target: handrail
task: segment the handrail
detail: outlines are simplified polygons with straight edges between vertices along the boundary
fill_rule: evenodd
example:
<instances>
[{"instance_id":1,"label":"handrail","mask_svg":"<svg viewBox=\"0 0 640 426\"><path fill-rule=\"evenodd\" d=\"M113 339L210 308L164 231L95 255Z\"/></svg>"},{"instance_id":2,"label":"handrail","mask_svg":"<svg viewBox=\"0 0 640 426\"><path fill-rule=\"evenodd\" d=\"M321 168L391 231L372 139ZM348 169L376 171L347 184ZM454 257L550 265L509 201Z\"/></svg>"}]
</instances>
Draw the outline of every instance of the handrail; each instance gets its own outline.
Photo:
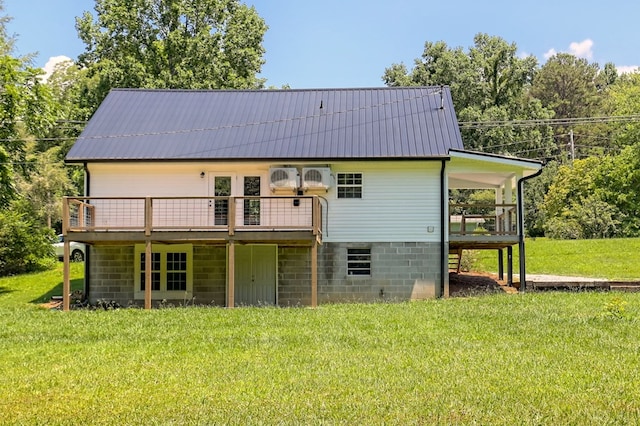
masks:
<instances>
[{"instance_id":1,"label":"handrail","mask_svg":"<svg viewBox=\"0 0 640 426\"><path fill-rule=\"evenodd\" d=\"M449 203L450 212L449 231L450 235L474 236L491 235L495 235L510 236L517 235L516 223L517 205L512 203L473 204L469 203ZM469 224L473 224L470 229L467 229ZM451 229L456 227L459 223L459 229ZM460 213L450 213L456 211L457 209ZM454 218L459 219L454 221Z\"/></svg>"},{"instance_id":2,"label":"handrail","mask_svg":"<svg viewBox=\"0 0 640 426\"><path fill-rule=\"evenodd\" d=\"M154 231L225 231L232 235L239 230L284 231L289 230L310 231L315 235L322 235L322 222L320 202L318 196L271 196L267 197L251 196L211 197L205 196L161 196L157 197L63 197L63 234L70 232L99 232L132 231L144 232L147 237Z\"/></svg>"}]
</instances>

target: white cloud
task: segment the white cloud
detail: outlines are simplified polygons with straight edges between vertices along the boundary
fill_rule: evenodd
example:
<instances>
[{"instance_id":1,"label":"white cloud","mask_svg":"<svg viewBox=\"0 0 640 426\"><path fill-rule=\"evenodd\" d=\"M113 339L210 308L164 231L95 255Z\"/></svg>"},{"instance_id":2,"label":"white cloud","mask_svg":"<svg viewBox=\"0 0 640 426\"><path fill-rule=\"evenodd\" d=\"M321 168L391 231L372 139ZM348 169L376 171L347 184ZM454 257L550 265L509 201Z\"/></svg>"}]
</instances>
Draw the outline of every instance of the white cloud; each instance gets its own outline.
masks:
<instances>
[{"instance_id":1,"label":"white cloud","mask_svg":"<svg viewBox=\"0 0 640 426\"><path fill-rule=\"evenodd\" d=\"M57 65L66 62L72 62L71 58L66 56L62 55L60 56L50 57L49 59L43 68L45 72L45 74L42 78L43 81L47 81L48 79L55 70Z\"/></svg>"},{"instance_id":2,"label":"white cloud","mask_svg":"<svg viewBox=\"0 0 640 426\"><path fill-rule=\"evenodd\" d=\"M618 74L627 74L629 73L640 72L640 66L638 65L633 65L631 66L616 66L616 67Z\"/></svg>"},{"instance_id":3,"label":"white cloud","mask_svg":"<svg viewBox=\"0 0 640 426\"><path fill-rule=\"evenodd\" d=\"M579 58L583 58L589 60L593 59L593 50L592 50L594 43L591 39L586 39L580 42L574 42L570 43L569 48L567 53L569 53ZM552 48L542 55L547 60L559 53L562 53L566 51L559 52L554 48Z\"/></svg>"},{"instance_id":4,"label":"white cloud","mask_svg":"<svg viewBox=\"0 0 640 426\"><path fill-rule=\"evenodd\" d=\"M552 57L556 55L557 53L557 51L553 48L547 51L547 52L543 54L543 57L547 60Z\"/></svg>"},{"instance_id":5,"label":"white cloud","mask_svg":"<svg viewBox=\"0 0 640 426\"><path fill-rule=\"evenodd\" d=\"M592 49L594 42L590 39L586 39L580 42L572 42L569 47L569 52L578 58L582 58L590 60L593 58L593 53Z\"/></svg>"}]
</instances>

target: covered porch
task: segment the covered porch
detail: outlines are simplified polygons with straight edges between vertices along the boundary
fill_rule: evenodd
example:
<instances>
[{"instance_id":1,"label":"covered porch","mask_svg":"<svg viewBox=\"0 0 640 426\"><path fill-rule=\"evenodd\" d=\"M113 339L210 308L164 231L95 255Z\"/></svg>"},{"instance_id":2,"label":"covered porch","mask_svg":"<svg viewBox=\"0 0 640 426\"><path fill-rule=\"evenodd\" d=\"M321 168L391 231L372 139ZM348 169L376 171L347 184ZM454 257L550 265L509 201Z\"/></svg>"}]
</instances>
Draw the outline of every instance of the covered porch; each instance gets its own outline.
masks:
<instances>
[{"instance_id":1,"label":"covered porch","mask_svg":"<svg viewBox=\"0 0 640 426\"><path fill-rule=\"evenodd\" d=\"M447 180L449 195L451 190L488 190L494 193L492 201L472 202L465 200L461 202L449 202L448 244L449 254L457 257L459 261L463 250L496 250L498 257L498 274L501 280L504 276L504 253L506 249L507 283L513 285L513 246L519 245L520 282L525 283L524 217L523 186L525 181L538 175L543 165L539 162L481 153L451 150L450 155L451 159L448 168ZM453 271L460 273L460 263ZM524 284L519 288L524 291Z\"/></svg>"}]
</instances>

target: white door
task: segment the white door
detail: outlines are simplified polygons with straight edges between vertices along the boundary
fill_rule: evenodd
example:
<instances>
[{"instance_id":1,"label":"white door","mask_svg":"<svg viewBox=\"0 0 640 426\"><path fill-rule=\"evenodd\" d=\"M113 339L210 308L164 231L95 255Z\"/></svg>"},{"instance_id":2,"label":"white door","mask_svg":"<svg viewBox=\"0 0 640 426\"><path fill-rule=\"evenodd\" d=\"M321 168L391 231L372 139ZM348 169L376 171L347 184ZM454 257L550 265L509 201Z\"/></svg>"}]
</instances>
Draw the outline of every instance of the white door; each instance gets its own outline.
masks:
<instances>
[{"instance_id":1,"label":"white door","mask_svg":"<svg viewBox=\"0 0 640 426\"><path fill-rule=\"evenodd\" d=\"M234 197L241 196L248 197L236 203L235 220L236 226L256 226L261 224L261 213L260 198L250 198L261 196L261 176L248 175L238 176L233 173L212 173L209 179L209 195L213 197ZM229 200L222 198L219 199L214 199L210 205L211 221L216 225L229 225Z\"/></svg>"},{"instance_id":2,"label":"white door","mask_svg":"<svg viewBox=\"0 0 640 426\"><path fill-rule=\"evenodd\" d=\"M276 291L277 293L277 245L242 245L236 244L235 249L235 284L234 298L235 302L238 306L247 305L275 305L277 302Z\"/></svg>"}]
</instances>

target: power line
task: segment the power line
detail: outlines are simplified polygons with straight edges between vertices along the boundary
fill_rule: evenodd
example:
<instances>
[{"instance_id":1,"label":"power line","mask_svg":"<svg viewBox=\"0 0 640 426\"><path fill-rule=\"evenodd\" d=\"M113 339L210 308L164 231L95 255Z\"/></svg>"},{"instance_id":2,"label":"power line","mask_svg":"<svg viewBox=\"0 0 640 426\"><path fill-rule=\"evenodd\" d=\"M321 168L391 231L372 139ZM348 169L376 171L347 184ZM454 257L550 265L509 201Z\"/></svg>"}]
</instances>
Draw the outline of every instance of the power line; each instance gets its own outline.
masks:
<instances>
[{"instance_id":1,"label":"power line","mask_svg":"<svg viewBox=\"0 0 640 426\"><path fill-rule=\"evenodd\" d=\"M602 123L619 123L640 121L640 114L632 114L634 115L616 116L582 117L578 118L542 119L514 120L501 120L479 121L473 121L459 122L460 129L475 129L497 127L524 127L547 126L564 126L581 124Z\"/></svg>"}]
</instances>

